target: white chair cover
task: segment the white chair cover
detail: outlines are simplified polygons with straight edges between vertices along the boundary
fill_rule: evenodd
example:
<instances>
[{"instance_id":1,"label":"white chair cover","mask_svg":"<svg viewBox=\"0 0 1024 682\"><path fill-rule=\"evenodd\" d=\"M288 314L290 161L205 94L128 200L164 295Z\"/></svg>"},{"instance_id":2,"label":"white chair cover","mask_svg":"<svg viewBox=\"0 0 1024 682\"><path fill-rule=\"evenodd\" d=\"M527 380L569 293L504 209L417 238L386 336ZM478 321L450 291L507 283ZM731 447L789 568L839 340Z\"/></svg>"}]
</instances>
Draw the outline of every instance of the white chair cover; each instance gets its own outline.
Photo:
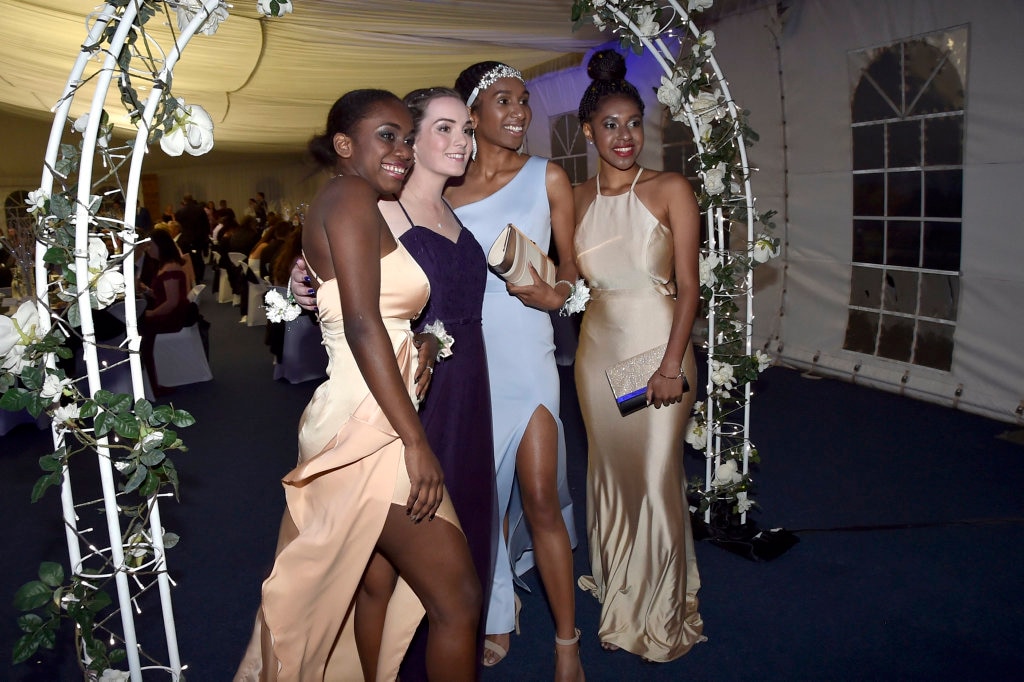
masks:
<instances>
[{"instance_id":1,"label":"white chair cover","mask_svg":"<svg viewBox=\"0 0 1024 682\"><path fill-rule=\"evenodd\" d=\"M155 335L154 358L158 380L161 385L171 387L208 381L213 378L204 350L198 323L174 333Z\"/></svg>"},{"instance_id":2,"label":"white chair cover","mask_svg":"<svg viewBox=\"0 0 1024 682\"><path fill-rule=\"evenodd\" d=\"M322 343L322 336L319 326L308 315L302 315L286 324L281 361L274 366L274 380L283 379L291 384L325 378L328 359L326 350Z\"/></svg>"}]
</instances>

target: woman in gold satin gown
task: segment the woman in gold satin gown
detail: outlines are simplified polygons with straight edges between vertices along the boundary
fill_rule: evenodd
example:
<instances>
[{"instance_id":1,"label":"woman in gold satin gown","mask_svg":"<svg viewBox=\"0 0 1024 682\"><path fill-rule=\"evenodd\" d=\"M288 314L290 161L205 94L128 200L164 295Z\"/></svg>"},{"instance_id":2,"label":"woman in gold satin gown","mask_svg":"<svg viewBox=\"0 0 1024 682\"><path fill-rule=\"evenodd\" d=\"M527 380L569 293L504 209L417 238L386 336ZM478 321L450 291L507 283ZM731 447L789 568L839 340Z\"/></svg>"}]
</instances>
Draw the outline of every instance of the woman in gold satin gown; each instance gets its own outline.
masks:
<instances>
[{"instance_id":1,"label":"woman in gold satin gown","mask_svg":"<svg viewBox=\"0 0 1024 682\"><path fill-rule=\"evenodd\" d=\"M334 174L308 209L303 238L304 258L315 284L320 323L329 357L328 380L318 388L299 422L299 465L284 477L287 506L274 567L265 584L258 623L262 666L247 656L235 679L286 680L394 680L405 649L425 610L428 616L427 672L430 680L473 680L476 672L476 632L481 604L480 585L464 538L444 487L441 468L424 435L415 403L427 388L437 347L425 344L419 353L410 326L430 296L427 277L401 243L396 241L376 206L380 196L398 192L412 161L412 117L395 95L380 90L356 90L337 100L328 117L326 133L309 142L311 155ZM386 559L400 574L376 643L356 639L361 617L354 596L369 565Z\"/></svg>"},{"instance_id":2,"label":"woman in gold satin gown","mask_svg":"<svg viewBox=\"0 0 1024 682\"><path fill-rule=\"evenodd\" d=\"M684 391L684 373L693 387L697 385L690 333L698 308L699 286L698 265L699 213L692 189L681 174L642 169L636 162L643 145L643 103L635 87L625 80L625 61L610 49L595 54L587 68L593 80L581 100L579 115L585 135L601 156L598 174L575 188L577 226L574 240L578 269L590 287L592 297L583 318L574 372L589 445L587 492L588 535L593 576L582 576L578 583L602 603L598 634L603 648L610 651L622 649L654 662L670 661L686 653L703 636L697 598L699 583L691 533L683 467L683 435L695 393ZM662 362L646 384L649 407L623 417L619 413L604 372L609 366L667 342Z\"/></svg>"}]
</instances>

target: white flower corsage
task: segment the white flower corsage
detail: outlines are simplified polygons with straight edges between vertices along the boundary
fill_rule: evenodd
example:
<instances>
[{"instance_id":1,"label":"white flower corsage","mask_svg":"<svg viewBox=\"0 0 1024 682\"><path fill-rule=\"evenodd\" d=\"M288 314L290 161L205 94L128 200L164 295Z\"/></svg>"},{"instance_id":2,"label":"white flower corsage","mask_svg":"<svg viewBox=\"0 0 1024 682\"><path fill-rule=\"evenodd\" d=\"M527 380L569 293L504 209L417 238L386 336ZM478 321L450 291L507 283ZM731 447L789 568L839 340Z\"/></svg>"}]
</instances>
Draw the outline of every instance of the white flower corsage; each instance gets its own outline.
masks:
<instances>
[{"instance_id":1,"label":"white flower corsage","mask_svg":"<svg viewBox=\"0 0 1024 682\"><path fill-rule=\"evenodd\" d=\"M424 327L424 332L434 335L437 339L440 347L436 359L439 361L445 358L450 357L453 353L452 348L454 344L454 337L448 334L442 321L436 320Z\"/></svg>"},{"instance_id":2,"label":"white flower corsage","mask_svg":"<svg viewBox=\"0 0 1024 682\"><path fill-rule=\"evenodd\" d=\"M559 311L560 317L583 312L591 297L589 289L582 278L579 278L574 285L566 280L561 280L555 284L565 283L570 285L570 292L568 296Z\"/></svg>"},{"instance_id":3,"label":"white flower corsage","mask_svg":"<svg viewBox=\"0 0 1024 682\"><path fill-rule=\"evenodd\" d=\"M264 298L264 303L267 319L271 322L275 323L292 321L298 317L301 313L301 309L295 302L289 285L287 293L287 298L275 289L268 290Z\"/></svg>"}]
</instances>

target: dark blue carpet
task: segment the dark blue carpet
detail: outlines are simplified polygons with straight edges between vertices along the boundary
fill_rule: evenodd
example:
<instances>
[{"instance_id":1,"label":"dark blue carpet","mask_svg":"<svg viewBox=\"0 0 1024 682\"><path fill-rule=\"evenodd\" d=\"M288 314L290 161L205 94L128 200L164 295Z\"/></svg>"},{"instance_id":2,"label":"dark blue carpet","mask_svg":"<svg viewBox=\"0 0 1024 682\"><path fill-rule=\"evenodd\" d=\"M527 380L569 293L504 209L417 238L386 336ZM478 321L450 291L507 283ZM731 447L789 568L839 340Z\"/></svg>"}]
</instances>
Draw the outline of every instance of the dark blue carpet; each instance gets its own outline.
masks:
<instances>
[{"instance_id":1,"label":"dark blue carpet","mask_svg":"<svg viewBox=\"0 0 1024 682\"><path fill-rule=\"evenodd\" d=\"M751 431L764 463L754 471L761 510L751 516L762 527L782 526L797 531L801 542L774 561L755 563L703 542L696 547L702 575L701 608L708 640L673 664L646 664L627 652L603 653L595 637L598 603L578 591L578 622L584 636L582 654L589 680L939 680L1024 678L1024 550L1024 447L996 437L1013 426L841 382L807 378L792 370L772 368L759 381ZM165 528L181 534L181 543L169 553L179 645L192 682L229 680L248 637L261 581L269 569L284 498L278 480L294 463L296 421L316 385L275 383L261 328L239 326L236 309L207 300L202 311L212 323L211 360L215 381L180 388L170 400L198 417L198 424L180 433L191 450L174 458L181 473L181 501L162 501ZM18 633L11 601L16 588L34 577L40 560L67 561L56 493L33 505L27 500L39 472L35 457L48 451L48 434L23 425L0 439L0 547L0 680L81 680L66 635L57 651L12 668L9 653ZM485 673L484 680L549 680L553 672L553 625L535 575L529 575L532 594L523 594L522 636L514 636L508 659ZM569 439L570 478L582 543L575 553L577 575L590 572L585 542L585 446L569 370L563 370L563 415ZM146 623L156 610L147 605L141 621L142 641L157 652L162 635ZM85 486L94 475L95 464L83 461L75 478ZM688 452L687 470L703 476L703 461Z\"/></svg>"}]
</instances>

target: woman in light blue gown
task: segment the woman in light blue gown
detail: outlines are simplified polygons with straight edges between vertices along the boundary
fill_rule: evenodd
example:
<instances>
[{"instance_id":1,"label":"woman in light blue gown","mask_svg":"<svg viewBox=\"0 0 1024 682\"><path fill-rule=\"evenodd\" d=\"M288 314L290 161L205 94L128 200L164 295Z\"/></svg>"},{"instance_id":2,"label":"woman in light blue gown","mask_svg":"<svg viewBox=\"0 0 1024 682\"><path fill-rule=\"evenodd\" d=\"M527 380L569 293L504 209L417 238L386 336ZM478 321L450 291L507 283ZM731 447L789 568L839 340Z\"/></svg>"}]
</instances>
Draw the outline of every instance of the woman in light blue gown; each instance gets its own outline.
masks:
<instances>
[{"instance_id":1,"label":"woman in light blue gown","mask_svg":"<svg viewBox=\"0 0 1024 682\"><path fill-rule=\"evenodd\" d=\"M445 194L462 223L487 250L507 223L514 223L546 253L553 236L560 259L558 282L553 288L535 276L534 285L510 287L493 273L488 273L483 309L483 329L490 377L499 517L507 526L499 538L494 580L488 614L485 665L494 665L507 654L510 633L517 624L513 579L536 564L556 623L556 680L582 680L575 615L572 551L576 538L565 470L565 443L559 415L559 383L550 313L564 306L576 274L571 244L575 221L571 186L565 172L553 162L519 153L532 115L523 78L516 70L497 62L484 62L465 69L454 85L470 107L475 127L475 156L463 178L451 184Z\"/></svg>"}]
</instances>

